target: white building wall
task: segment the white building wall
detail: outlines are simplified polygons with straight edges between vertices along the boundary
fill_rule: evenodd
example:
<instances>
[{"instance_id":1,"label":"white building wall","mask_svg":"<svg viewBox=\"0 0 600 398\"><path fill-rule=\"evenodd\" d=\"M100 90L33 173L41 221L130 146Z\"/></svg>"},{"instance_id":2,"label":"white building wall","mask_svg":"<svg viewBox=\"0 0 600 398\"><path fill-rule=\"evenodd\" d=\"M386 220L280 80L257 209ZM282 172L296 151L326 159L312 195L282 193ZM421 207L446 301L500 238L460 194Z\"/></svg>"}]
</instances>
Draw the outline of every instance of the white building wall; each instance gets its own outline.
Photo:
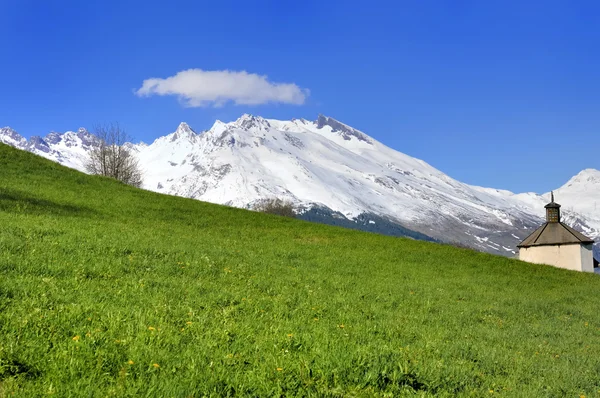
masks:
<instances>
[{"instance_id":1,"label":"white building wall","mask_svg":"<svg viewBox=\"0 0 600 398\"><path fill-rule=\"evenodd\" d=\"M582 269L585 272L594 272L593 263L593 244L586 244L581 246Z\"/></svg>"},{"instance_id":2,"label":"white building wall","mask_svg":"<svg viewBox=\"0 0 600 398\"><path fill-rule=\"evenodd\" d=\"M566 269L580 271L593 272L592 250L591 245L570 244L564 245L540 246L535 246L527 248L521 248L519 254L519 259L523 261L540 264L547 264Z\"/></svg>"}]
</instances>

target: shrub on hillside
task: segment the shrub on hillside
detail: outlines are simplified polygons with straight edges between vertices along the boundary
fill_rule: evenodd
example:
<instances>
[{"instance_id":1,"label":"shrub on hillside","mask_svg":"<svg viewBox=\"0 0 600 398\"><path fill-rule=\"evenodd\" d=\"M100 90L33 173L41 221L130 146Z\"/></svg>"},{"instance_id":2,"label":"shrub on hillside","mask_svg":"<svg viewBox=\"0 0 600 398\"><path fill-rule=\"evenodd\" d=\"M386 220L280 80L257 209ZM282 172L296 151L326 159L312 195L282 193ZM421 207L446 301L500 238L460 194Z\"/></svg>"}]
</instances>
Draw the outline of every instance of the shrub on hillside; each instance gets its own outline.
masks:
<instances>
[{"instance_id":1,"label":"shrub on hillside","mask_svg":"<svg viewBox=\"0 0 600 398\"><path fill-rule=\"evenodd\" d=\"M267 198L259 201L255 204L253 208L255 211L287 217L295 218L296 215L293 203L291 201L278 198Z\"/></svg>"},{"instance_id":2,"label":"shrub on hillside","mask_svg":"<svg viewBox=\"0 0 600 398\"><path fill-rule=\"evenodd\" d=\"M85 167L90 174L101 175L114 178L134 187L141 187L143 182L141 168L136 157L126 145L128 137L124 130L117 124L95 126L94 133L97 139L97 143L91 149Z\"/></svg>"}]
</instances>

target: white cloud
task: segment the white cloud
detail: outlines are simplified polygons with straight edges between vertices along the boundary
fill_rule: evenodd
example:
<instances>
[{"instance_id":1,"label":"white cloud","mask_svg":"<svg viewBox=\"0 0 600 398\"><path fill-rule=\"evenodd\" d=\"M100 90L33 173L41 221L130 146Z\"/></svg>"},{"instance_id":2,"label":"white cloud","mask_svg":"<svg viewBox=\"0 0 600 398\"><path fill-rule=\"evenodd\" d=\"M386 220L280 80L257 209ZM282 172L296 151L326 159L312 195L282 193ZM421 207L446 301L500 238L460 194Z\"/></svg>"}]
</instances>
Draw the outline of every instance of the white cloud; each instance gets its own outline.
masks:
<instances>
[{"instance_id":1,"label":"white cloud","mask_svg":"<svg viewBox=\"0 0 600 398\"><path fill-rule=\"evenodd\" d=\"M300 88L295 83L276 83L268 81L267 76L262 76L244 71L207 71L199 69L188 69L166 78L152 78L144 80L142 86L135 93L139 96L164 95L176 95L185 106L192 107L221 106L230 101L238 105L256 105L268 103L282 103L300 105L304 103L306 98L309 94L309 90Z\"/></svg>"}]
</instances>

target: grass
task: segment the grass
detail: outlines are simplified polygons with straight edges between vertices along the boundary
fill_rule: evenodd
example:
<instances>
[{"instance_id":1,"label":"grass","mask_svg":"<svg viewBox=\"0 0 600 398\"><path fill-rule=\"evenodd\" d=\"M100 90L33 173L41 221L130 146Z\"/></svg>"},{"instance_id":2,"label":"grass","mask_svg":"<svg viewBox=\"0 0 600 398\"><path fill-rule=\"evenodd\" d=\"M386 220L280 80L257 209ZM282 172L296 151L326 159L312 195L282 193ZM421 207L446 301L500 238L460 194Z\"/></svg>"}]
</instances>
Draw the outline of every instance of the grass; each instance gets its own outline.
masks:
<instances>
[{"instance_id":1,"label":"grass","mask_svg":"<svg viewBox=\"0 0 600 398\"><path fill-rule=\"evenodd\" d=\"M0 397L163 396L167 397L236 396L324 396L328 397L413 396L512 396L519 397L600 396L600 277L577 273L437 244L365 233L262 214L134 189L109 179L84 175L30 154L0 144Z\"/></svg>"}]
</instances>

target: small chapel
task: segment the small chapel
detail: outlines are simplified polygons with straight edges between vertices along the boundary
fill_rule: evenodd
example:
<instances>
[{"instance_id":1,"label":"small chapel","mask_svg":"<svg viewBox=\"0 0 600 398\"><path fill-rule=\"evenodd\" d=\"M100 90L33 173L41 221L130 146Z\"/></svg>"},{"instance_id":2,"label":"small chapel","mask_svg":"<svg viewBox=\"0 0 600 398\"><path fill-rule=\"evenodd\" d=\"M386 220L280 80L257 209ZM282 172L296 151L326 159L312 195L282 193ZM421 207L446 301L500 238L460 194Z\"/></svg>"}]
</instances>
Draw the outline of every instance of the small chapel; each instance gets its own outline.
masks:
<instances>
[{"instance_id":1,"label":"small chapel","mask_svg":"<svg viewBox=\"0 0 600 398\"><path fill-rule=\"evenodd\" d=\"M551 202L546 205L546 223L537 229L519 244L519 259L523 261L540 264L547 264L562 268L584 272L594 272L593 240L561 222L560 205L554 201L554 194L551 193Z\"/></svg>"}]
</instances>

